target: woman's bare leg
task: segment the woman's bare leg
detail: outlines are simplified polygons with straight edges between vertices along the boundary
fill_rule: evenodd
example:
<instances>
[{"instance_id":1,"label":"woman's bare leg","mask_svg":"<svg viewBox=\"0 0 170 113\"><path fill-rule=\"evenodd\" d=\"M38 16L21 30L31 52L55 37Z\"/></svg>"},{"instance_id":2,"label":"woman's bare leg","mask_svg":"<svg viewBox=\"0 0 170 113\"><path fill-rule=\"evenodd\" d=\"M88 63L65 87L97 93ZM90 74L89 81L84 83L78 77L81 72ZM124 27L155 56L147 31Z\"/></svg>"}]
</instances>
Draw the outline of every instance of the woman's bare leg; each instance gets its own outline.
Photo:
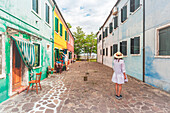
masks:
<instances>
[{"instance_id":1,"label":"woman's bare leg","mask_svg":"<svg viewBox=\"0 0 170 113\"><path fill-rule=\"evenodd\" d=\"M122 84L119 84L119 87L118 96L120 96L122 88Z\"/></svg>"},{"instance_id":2,"label":"woman's bare leg","mask_svg":"<svg viewBox=\"0 0 170 113\"><path fill-rule=\"evenodd\" d=\"M118 84L116 83L115 85L116 95L118 95Z\"/></svg>"}]
</instances>

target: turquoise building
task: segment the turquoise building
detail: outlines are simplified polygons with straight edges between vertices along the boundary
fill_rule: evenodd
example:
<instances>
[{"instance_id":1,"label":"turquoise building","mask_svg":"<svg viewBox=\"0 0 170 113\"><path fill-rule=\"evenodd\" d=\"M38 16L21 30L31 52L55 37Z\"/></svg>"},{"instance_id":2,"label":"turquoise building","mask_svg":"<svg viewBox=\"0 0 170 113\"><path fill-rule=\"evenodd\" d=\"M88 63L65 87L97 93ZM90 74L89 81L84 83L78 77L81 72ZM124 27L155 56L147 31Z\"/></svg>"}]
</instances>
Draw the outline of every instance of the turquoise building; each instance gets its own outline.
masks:
<instances>
[{"instance_id":1,"label":"turquoise building","mask_svg":"<svg viewBox=\"0 0 170 113\"><path fill-rule=\"evenodd\" d=\"M47 77L47 67L52 66L53 58L52 59L53 53L53 42L52 31L53 27L52 10L53 12L52 2L48 0L1 0L0 3L0 102L2 102L19 91L27 87L28 83L30 79L30 73L35 73L42 72L42 80Z\"/></svg>"}]
</instances>

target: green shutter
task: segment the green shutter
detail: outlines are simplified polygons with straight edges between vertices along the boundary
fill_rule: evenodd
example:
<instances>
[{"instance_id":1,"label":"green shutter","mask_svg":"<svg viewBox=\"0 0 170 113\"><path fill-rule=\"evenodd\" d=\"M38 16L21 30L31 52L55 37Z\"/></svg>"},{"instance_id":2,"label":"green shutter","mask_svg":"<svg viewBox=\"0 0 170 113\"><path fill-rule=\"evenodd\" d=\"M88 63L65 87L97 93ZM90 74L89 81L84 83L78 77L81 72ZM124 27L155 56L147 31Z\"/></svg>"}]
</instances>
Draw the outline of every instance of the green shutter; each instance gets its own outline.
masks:
<instances>
[{"instance_id":1,"label":"green shutter","mask_svg":"<svg viewBox=\"0 0 170 113\"><path fill-rule=\"evenodd\" d=\"M130 0L130 12L134 12L134 7L135 3L133 2L136 0Z\"/></svg>"},{"instance_id":2,"label":"green shutter","mask_svg":"<svg viewBox=\"0 0 170 113\"><path fill-rule=\"evenodd\" d=\"M65 31L65 40L67 40L67 31Z\"/></svg>"},{"instance_id":3,"label":"green shutter","mask_svg":"<svg viewBox=\"0 0 170 113\"><path fill-rule=\"evenodd\" d=\"M140 0L135 0L134 6L134 10L138 9L139 6L140 8Z\"/></svg>"},{"instance_id":4,"label":"green shutter","mask_svg":"<svg viewBox=\"0 0 170 113\"><path fill-rule=\"evenodd\" d=\"M140 37L135 37L134 40L134 54L139 54L140 52Z\"/></svg>"},{"instance_id":5,"label":"green shutter","mask_svg":"<svg viewBox=\"0 0 170 113\"><path fill-rule=\"evenodd\" d=\"M46 22L49 23L49 7L46 2Z\"/></svg>"},{"instance_id":6,"label":"green shutter","mask_svg":"<svg viewBox=\"0 0 170 113\"><path fill-rule=\"evenodd\" d=\"M123 22L123 7L121 10L121 22Z\"/></svg>"},{"instance_id":7,"label":"green shutter","mask_svg":"<svg viewBox=\"0 0 170 113\"><path fill-rule=\"evenodd\" d=\"M62 36L62 24L60 22L60 36Z\"/></svg>"},{"instance_id":8,"label":"green shutter","mask_svg":"<svg viewBox=\"0 0 170 113\"><path fill-rule=\"evenodd\" d=\"M132 37L131 42L131 54L134 54L134 39Z\"/></svg>"},{"instance_id":9,"label":"green shutter","mask_svg":"<svg viewBox=\"0 0 170 113\"><path fill-rule=\"evenodd\" d=\"M59 18L55 17L55 30L58 34L58 19Z\"/></svg>"},{"instance_id":10,"label":"green shutter","mask_svg":"<svg viewBox=\"0 0 170 113\"><path fill-rule=\"evenodd\" d=\"M128 5L124 6L124 14L123 12L124 16L124 22L127 18L127 6Z\"/></svg>"}]
</instances>

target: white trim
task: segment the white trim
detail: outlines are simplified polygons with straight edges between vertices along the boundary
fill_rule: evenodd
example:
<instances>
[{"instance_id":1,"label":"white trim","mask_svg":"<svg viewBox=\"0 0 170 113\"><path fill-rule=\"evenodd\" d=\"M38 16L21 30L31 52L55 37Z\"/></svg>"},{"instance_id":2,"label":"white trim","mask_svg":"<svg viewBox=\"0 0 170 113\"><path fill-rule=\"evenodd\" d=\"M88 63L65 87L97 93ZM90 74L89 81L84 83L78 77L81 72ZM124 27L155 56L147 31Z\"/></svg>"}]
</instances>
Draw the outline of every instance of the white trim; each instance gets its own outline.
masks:
<instances>
[{"instance_id":1,"label":"white trim","mask_svg":"<svg viewBox=\"0 0 170 113\"><path fill-rule=\"evenodd\" d=\"M49 25L50 28L52 25L52 9L50 4L48 3L50 2L45 1L44 4L44 22L48 25ZM49 7L49 23L46 22L46 3Z\"/></svg>"},{"instance_id":2,"label":"white trim","mask_svg":"<svg viewBox=\"0 0 170 113\"><path fill-rule=\"evenodd\" d=\"M156 28L155 33L155 42L156 40L155 45L155 58L170 58L170 55L163 55L165 56L159 55L159 30L169 27L170 27L170 23L167 24L160 27Z\"/></svg>"},{"instance_id":3,"label":"white trim","mask_svg":"<svg viewBox=\"0 0 170 113\"><path fill-rule=\"evenodd\" d=\"M6 78L5 70L6 64L5 59L6 61L5 52L5 35L4 34L0 32L0 36L2 37L2 74L0 74L0 80L2 78Z\"/></svg>"},{"instance_id":4,"label":"white trim","mask_svg":"<svg viewBox=\"0 0 170 113\"><path fill-rule=\"evenodd\" d=\"M40 57L39 55L40 59L39 57L40 61L38 62L40 62L39 66L35 67L32 68L34 69L41 68L42 64L41 66L41 43L33 41L31 42L34 44L39 44L40 46Z\"/></svg>"},{"instance_id":5,"label":"white trim","mask_svg":"<svg viewBox=\"0 0 170 113\"><path fill-rule=\"evenodd\" d=\"M41 0L38 0L38 13L36 13L33 9L33 2L32 1L34 0L31 0L31 12L33 13L40 18L41 18Z\"/></svg>"}]
</instances>

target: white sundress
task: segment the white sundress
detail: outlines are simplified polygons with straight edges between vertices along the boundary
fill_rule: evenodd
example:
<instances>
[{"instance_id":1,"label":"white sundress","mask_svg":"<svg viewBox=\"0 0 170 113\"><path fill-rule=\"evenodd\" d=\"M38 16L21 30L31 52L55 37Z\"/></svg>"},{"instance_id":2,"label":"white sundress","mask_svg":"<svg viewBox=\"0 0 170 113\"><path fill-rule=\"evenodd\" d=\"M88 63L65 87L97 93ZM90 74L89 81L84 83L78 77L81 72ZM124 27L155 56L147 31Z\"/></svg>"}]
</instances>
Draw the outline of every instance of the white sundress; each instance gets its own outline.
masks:
<instances>
[{"instance_id":1,"label":"white sundress","mask_svg":"<svg viewBox=\"0 0 170 113\"><path fill-rule=\"evenodd\" d=\"M126 72L125 68L125 64L123 59L122 61L120 58L119 63L117 59L115 59L114 62L114 67L113 65L114 72L112 78L112 82L119 84L124 84L125 82L124 78L124 74L122 74Z\"/></svg>"}]
</instances>

